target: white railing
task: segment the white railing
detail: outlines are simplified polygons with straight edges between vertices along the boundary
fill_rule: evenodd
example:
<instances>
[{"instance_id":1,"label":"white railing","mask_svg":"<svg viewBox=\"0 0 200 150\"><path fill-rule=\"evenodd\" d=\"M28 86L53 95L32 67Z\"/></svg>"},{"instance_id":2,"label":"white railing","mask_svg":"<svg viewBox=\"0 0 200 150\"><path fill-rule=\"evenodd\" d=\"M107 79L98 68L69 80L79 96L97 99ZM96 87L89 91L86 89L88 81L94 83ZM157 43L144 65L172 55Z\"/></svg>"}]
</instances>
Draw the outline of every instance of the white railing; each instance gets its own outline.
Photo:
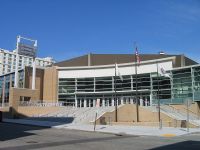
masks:
<instances>
[{"instance_id":1,"label":"white railing","mask_svg":"<svg viewBox=\"0 0 200 150\"><path fill-rule=\"evenodd\" d=\"M2 103L4 104L0 103L0 108L7 107L9 107L9 103Z\"/></svg>"},{"instance_id":2,"label":"white railing","mask_svg":"<svg viewBox=\"0 0 200 150\"><path fill-rule=\"evenodd\" d=\"M19 104L19 106L31 106L42 107L46 107L59 106L59 107L64 106L62 102L47 102L33 101L25 102L27 101L21 101Z\"/></svg>"}]
</instances>

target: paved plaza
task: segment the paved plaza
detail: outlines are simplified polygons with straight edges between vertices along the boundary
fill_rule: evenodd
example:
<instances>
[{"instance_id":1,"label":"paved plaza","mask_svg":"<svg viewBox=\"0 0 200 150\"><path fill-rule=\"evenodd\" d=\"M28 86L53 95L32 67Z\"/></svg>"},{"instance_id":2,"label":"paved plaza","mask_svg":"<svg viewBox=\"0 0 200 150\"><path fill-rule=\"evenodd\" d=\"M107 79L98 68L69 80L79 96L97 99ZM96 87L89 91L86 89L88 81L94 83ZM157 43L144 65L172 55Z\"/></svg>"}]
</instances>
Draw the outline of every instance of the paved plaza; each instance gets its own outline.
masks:
<instances>
[{"instance_id":1,"label":"paved plaza","mask_svg":"<svg viewBox=\"0 0 200 150\"><path fill-rule=\"evenodd\" d=\"M127 135L137 135L156 136L161 136L165 137L170 136L179 136L193 133L197 133L200 132L200 129L198 128L190 128L188 133L186 128L162 127L164 128L160 129L158 128L160 127L154 127L136 126L116 125L97 125L95 131L98 132L115 134L122 135L126 134ZM39 120L21 119L4 119L4 122L21 124L30 125L34 125L44 127L48 127L60 129L78 130L83 131L94 131L94 125L82 124L75 124L60 122L43 121Z\"/></svg>"},{"instance_id":2,"label":"paved plaza","mask_svg":"<svg viewBox=\"0 0 200 150\"><path fill-rule=\"evenodd\" d=\"M141 150L145 149L160 150L179 150L177 149L186 150L199 150L200 144L200 134L196 133L173 137L144 136L132 135L119 135L102 133L94 132L89 132L74 130L64 129L60 129L44 127L40 127L23 125L6 123L0 123L0 150L31 150L35 149L48 150L72 150L70 149L77 150L103 150Z\"/></svg>"}]
</instances>

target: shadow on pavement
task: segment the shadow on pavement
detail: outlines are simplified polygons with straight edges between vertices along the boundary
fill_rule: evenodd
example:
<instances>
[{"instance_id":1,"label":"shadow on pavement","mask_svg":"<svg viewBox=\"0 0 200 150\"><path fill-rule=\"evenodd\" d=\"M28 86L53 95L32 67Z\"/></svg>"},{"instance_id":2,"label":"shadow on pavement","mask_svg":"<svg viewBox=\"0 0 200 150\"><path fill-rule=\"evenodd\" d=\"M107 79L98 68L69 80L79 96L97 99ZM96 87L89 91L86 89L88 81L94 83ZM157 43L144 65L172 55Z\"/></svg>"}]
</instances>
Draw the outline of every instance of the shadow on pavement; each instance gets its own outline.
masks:
<instances>
[{"instance_id":1,"label":"shadow on pavement","mask_svg":"<svg viewBox=\"0 0 200 150\"><path fill-rule=\"evenodd\" d=\"M13 146L8 147L0 148L0 150L9 150L24 149L24 150L31 149L38 149L50 147L52 148L53 147L67 145L72 145L84 143L101 142L115 139L119 139L119 140L121 139L128 138L131 136L109 136L109 137L93 138L88 138L80 139L60 141L44 143L37 143L26 145L17 146L13 147Z\"/></svg>"},{"instance_id":2,"label":"shadow on pavement","mask_svg":"<svg viewBox=\"0 0 200 150\"><path fill-rule=\"evenodd\" d=\"M185 141L181 142L168 145L166 145L150 149L151 150L200 150L200 141Z\"/></svg>"},{"instance_id":3,"label":"shadow on pavement","mask_svg":"<svg viewBox=\"0 0 200 150\"><path fill-rule=\"evenodd\" d=\"M35 130L39 130L44 129L49 127L39 127L31 126L19 125L7 123L0 123L0 141L5 141L14 139L22 137L31 136L29 135L34 135L34 133L31 133L27 131Z\"/></svg>"}]
</instances>

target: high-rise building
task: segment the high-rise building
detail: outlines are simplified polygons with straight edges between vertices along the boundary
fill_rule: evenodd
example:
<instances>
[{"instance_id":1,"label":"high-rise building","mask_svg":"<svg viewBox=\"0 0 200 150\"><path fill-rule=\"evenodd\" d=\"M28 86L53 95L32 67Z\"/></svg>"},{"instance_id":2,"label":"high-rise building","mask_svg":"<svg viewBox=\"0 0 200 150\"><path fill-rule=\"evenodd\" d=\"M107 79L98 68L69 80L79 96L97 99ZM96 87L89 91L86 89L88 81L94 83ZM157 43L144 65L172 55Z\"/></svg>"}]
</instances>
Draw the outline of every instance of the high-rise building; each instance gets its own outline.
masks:
<instances>
[{"instance_id":1,"label":"high-rise building","mask_svg":"<svg viewBox=\"0 0 200 150\"><path fill-rule=\"evenodd\" d=\"M0 48L0 75L10 73L15 71L16 59L16 52L15 50L11 51L3 49ZM26 66L32 66L33 60L33 58L25 55L19 55L19 64L18 69L22 69ZM38 58L37 56L36 61L36 66L37 66L43 67L51 65L54 62L52 57Z\"/></svg>"}]
</instances>

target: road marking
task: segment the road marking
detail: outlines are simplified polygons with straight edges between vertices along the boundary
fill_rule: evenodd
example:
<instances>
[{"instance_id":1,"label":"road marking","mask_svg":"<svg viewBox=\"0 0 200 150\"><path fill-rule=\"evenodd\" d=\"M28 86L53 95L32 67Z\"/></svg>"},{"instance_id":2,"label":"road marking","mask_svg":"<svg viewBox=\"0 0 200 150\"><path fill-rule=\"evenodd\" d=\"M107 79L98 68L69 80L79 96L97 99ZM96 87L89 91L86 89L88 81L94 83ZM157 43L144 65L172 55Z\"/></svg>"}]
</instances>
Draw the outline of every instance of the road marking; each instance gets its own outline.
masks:
<instances>
[{"instance_id":1,"label":"road marking","mask_svg":"<svg viewBox=\"0 0 200 150\"><path fill-rule=\"evenodd\" d=\"M176 134L172 134L168 133L170 134L163 134L160 136L167 137L172 137L176 136Z\"/></svg>"}]
</instances>

